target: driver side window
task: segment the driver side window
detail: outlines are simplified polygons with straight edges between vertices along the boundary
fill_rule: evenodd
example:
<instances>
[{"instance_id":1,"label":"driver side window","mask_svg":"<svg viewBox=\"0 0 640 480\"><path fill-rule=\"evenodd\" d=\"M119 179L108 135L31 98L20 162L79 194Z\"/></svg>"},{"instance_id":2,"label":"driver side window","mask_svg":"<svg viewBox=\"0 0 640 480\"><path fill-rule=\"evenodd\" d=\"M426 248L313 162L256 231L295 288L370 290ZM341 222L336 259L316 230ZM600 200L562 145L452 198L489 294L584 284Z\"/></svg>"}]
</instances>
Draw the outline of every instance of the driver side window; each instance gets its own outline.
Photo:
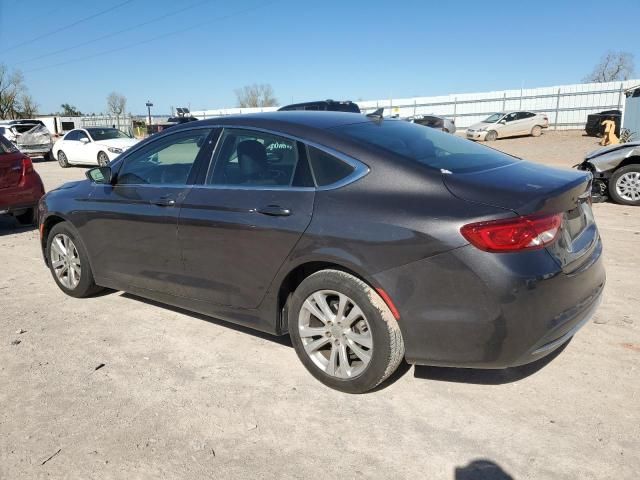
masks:
<instances>
[{"instance_id":1,"label":"driver side window","mask_svg":"<svg viewBox=\"0 0 640 480\"><path fill-rule=\"evenodd\" d=\"M198 156L203 149L212 129L198 129L178 133L160 138L127 157L117 176L117 184L140 185L186 185L191 170Z\"/></svg>"}]
</instances>

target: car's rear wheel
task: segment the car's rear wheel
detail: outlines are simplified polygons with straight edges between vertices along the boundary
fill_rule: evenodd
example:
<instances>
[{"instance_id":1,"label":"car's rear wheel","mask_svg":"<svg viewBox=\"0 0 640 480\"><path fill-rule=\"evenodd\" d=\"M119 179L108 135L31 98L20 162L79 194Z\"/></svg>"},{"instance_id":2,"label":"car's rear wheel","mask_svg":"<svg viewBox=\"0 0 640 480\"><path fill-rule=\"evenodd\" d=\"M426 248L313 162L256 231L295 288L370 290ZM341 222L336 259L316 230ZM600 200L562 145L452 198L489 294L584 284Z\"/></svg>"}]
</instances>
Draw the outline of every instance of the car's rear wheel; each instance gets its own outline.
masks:
<instances>
[{"instance_id":1,"label":"car's rear wheel","mask_svg":"<svg viewBox=\"0 0 640 480\"><path fill-rule=\"evenodd\" d=\"M388 307L375 290L358 278L345 272L334 270L323 270L306 278L298 287L292 296L287 310L290 336L298 357L311 374L327 386L348 393L363 393L376 387L397 369L404 356L404 344L398 324Z\"/></svg>"},{"instance_id":2,"label":"car's rear wheel","mask_svg":"<svg viewBox=\"0 0 640 480\"><path fill-rule=\"evenodd\" d=\"M531 136L536 137L537 137L541 136L542 132L542 127L538 125L537 125L533 127L531 131Z\"/></svg>"},{"instance_id":3,"label":"car's rear wheel","mask_svg":"<svg viewBox=\"0 0 640 480\"><path fill-rule=\"evenodd\" d=\"M87 252L78 235L68 222L62 222L55 225L50 232L47 238L46 256L50 270L55 281L59 288L68 295L79 298L88 297L103 289L95 284L93 274L89 262Z\"/></svg>"},{"instance_id":4,"label":"car's rear wheel","mask_svg":"<svg viewBox=\"0 0 640 480\"><path fill-rule=\"evenodd\" d=\"M37 223L37 208L30 208L22 213L15 216L16 220L23 225L33 225Z\"/></svg>"},{"instance_id":5,"label":"car's rear wheel","mask_svg":"<svg viewBox=\"0 0 640 480\"><path fill-rule=\"evenodd\" d=\"M106 153L102 151L101 150L98 154L97 159L99 167L100 166L106 166L108 165L110 161Z\"/></svg>"},{"instance_id":6,"label":"car's rear wheel","mask_svg":"<svg viewBox=\"0 0 640 480\"><path fill-rule=\"evenodd\" d=\"M485 137L485 141L489 142L494 141L496 140L498 136L496 131L491 130L489 131L488 131Z\"/></svg>"},{"instance_id":7,"label":"car's rear wheel","mask_svg":"<svg viewBox=\"0 0 640 480\"><path fill-rule=\"evenodd\" d=\"M623 167L615 171L609 180L609 193L612 199L617 203L635 206L640 206L640 165L633 164Z\"/></svg>"},{"instance_id":8,"label":"car's rear wheel","mask_svg":"<svg viewBox=\"0 0 640 480\"><path fill-rule=\"evenodd\" d=\"M63 168L65 168L69 167L68 159L67 159L66 155L63 151L59 151L57 156L59 165Z\"/></svg>"}]
</instances>

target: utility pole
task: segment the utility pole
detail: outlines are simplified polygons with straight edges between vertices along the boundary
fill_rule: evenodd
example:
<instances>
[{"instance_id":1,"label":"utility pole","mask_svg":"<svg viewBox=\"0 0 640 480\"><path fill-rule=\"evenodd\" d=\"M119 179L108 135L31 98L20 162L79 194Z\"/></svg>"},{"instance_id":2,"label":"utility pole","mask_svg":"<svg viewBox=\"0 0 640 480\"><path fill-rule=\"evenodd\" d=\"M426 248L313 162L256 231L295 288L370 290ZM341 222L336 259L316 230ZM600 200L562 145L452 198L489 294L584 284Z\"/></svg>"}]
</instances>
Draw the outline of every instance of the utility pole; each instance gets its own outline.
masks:
<instances>
[{"instance_id":1,"label":"utility pole","mask_svg":"<svg viewBox=\"0 0 640 480\"><path fill-rule=\"evenodd\" d=\"M148 125L151 125L151 115L150 110L152 106L154 106L152 102L149 99L146 103L146 105L148 109Z\"/></svg>"}]
</instances>

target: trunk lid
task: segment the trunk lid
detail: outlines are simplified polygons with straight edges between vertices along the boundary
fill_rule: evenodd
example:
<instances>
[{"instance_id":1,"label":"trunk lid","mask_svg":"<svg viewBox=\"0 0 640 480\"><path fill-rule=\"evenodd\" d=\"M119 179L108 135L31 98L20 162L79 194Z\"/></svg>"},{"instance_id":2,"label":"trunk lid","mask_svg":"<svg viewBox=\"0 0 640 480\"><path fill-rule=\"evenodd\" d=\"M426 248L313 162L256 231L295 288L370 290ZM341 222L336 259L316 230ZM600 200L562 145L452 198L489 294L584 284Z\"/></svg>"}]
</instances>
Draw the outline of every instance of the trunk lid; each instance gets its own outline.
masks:
<instances>
[{"instance_id":1,"label":"trunk lid","mask_svg":"<svg viewBox=\"0 0 640 480\"><path fill-rule=\"evenodd\" d=\"M22 153L6 153L4 154L0 153L0 189L14 187L18 185L22 177L23 166L22 159Z\"/></svg>"},{"instance_id":2,"label":"trunk lid","mask_svg":"<svg viewBox=\"0 0 640 480\"><path fill-rule=\"evenodd\" d=\"M566 273L581 267L596 246L599 238L590 203L591 175L587 172L553 168L525 161L520 161L497 168L467 173L443 174L443 182L453 195L467 201L489 205L510 210L519 215L528 215L542 213L563 213L563 222L557 240L546 248Z\"/></svg>"}]
</instances>

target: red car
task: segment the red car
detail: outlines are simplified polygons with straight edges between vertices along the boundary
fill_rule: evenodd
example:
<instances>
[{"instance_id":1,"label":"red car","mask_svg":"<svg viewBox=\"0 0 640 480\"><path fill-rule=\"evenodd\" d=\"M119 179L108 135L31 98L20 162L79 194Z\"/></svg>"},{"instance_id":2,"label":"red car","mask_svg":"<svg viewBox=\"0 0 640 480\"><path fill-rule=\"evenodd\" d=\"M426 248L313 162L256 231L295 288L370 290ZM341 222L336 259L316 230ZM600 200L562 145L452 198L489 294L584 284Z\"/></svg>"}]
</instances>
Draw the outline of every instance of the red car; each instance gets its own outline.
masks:
<instances>
[{"instance_id":1,"label":"red car","mask_svg":"<svg viewBox=\"0 0 640 480\"><path fill-rule=\"evenodd\" d=\"M40 177L33 167L31 159L22 153L7 139L0 135L0 214L7 214L12 215L22 224L32 224L36 222L38 200L44 195L44 187Z\"/></svg>"}]
</instances>

